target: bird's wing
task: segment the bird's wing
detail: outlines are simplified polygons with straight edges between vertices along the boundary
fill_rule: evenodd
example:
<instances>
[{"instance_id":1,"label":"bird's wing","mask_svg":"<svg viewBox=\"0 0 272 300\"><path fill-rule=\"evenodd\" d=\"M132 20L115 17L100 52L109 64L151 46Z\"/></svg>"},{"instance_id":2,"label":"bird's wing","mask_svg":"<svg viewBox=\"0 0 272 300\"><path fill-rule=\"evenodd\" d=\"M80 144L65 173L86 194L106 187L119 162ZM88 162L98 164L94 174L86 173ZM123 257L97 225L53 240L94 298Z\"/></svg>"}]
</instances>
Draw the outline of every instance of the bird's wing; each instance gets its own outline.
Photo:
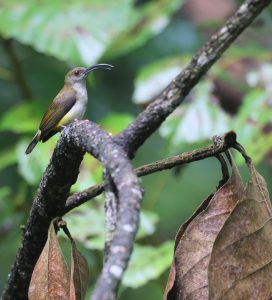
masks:
<instances>
[{"instance_id":1,"label":"bird's wing","mask_svg":"<svg viewBox=\"0 0 272 300\"><path fill-rule=\"evenodd\" d=\"M76 95L75 91L71 88L65 88L67 89L62 89L55 98L44 115L42 119L40 124L41 136L43 137L47 136L50 132L51 131L56 131L56 126L58 123L68 111L72 108L76 101Z\"/></svg>"}]
</instances>

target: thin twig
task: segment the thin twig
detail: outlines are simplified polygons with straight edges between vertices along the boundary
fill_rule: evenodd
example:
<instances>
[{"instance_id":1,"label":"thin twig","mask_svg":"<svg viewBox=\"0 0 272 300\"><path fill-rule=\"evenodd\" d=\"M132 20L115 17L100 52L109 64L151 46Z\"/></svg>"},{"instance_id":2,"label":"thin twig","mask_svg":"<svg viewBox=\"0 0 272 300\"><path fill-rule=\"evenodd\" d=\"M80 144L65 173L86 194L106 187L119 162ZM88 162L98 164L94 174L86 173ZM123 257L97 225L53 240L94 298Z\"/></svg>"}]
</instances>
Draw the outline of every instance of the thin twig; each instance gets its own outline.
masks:
<instances>
[{"instance_id":1,"label":"thin twig","mask_svg":"<svg viewBox=\"0 0 272 300\"><path fill-rule=\"evenodd\" d=\"M220 155L218 154L223 153L232 146L226 143L221 139L221 143L216 145L212 144L208 146L202 148L187 152L161 160L148 164L139 167L134 170L137 176L141 177L157 172L173 168L180 165L193 162L204 159L210 157ZM85 191L75 193L68 198L65 207L65 213L93 198L101 194L104 190L104 182L84 190Z\"/></svg>"}]
</instances>

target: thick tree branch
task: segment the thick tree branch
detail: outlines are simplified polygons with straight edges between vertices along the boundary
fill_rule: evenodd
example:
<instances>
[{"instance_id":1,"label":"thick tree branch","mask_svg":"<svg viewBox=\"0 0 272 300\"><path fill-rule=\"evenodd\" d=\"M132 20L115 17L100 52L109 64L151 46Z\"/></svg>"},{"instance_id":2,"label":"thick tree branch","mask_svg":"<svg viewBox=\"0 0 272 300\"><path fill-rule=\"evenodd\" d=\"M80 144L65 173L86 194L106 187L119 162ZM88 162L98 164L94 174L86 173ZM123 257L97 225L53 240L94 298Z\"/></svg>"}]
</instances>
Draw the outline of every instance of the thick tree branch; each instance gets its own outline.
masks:
<instances>
[{"instance_id":1,"label":"thick tree branch","mask_svg":"<svg viewBox=\"0 0 272 300\"><path fill-rule=\"evenodd\" d=\"M163 91L154 102L151 103L124 131L115 137L115 141L121 145L125 150L129 157L133 157L137 150L144 142L161 124L183 101L187 95L212 66L221 56L224 52L240 34L255 18L263 9L271 3L271 0L246 0L236 12L223 26L219 31L212 36L209 40L197 53L192 59L190 63Z\"/></svg>"},{"instance_id":2,"label":"thick tree branch","mask_svg":"<svg viewBox=\"0 0 272 300\"><path fill-rule=\"evenodd\" d=\"M10 274L8 280L7 284L2 296L3 300L23 299L27 299L28 288L32 272L35 264L42 250L47 238L47 234L50 223L52 219L62 212L63 208L71 186L75 183L78 175L78 169L83 157L83 152L69 145L69 143L63 143L60 139L59 146L55 150L50 162L44 174L31 209L30 215L26 225L23 238Z\"/></svg>"},{"instance_id":3,"label":"thick tree branch","mask_svg":"<svg viewBox=\"0 0 272 300\"><path fill-rule=\"evenodd\" d=\"M216 144L212 144L202 148L187 152L161 160L148 164L139 167L134 170L135 174L139 177L145 176L157 172L174 168L174 167L204 159L215 156L216 157L230 148L235 146L235 145L225 141L220 142L222 143ZM91 199L101 194L104 190L105 185L104 182L101 183L86 189L84 191L75 193L67 198L65 206L65 213L66 213L79 206Z\"/></svg>"},{"instance_id":4,"label":"thick tree branch","mask_svg":"<svg viewBox=\"0 0 272 300\"><path fill-rule=\"evenodd\" d=\"M105 295L107 300L112 298L116 293L120 278L125 270L131 252L134 239L137 230L141 195L142 195L137 176L134 173L125 153L119 146L115 144L110 136L99 128L96 124L88 121L79 121L73 123L64 130L45 173L41 183L28 220L23 240L11 272L6 289L2 299L27 299L27 293L32 271L46 241L48 228L51 220L55 217L63 214L65 201L71 186L76 180L78 174L78 170L84 153L88 152L100 160L103 165L108 171L112 179L117 191L120 203L120 209L118 215L118 224L116 233L113 240L114 251L111 251L109 259L105 265L99 281L95 290L93 299L103 299L101 294ZM106 292L103 286L103 282L107 282L108 288Z\"/></svg>"},{"instance_id":5,"label":"thick tree branch","mask_svg":"<svg viewBox=\"0 0 272 300\"><path fill-rule=\"evenodd\" d=\"M105 231L104 252L104 264L108 259L110 251L110 247L111 247L114 234L116 230L117 223L117 219L119 208L119 200L111 178L109 174L106 172L104 172L104 177L105 181L104 186L105 203L104 201L105 213Z\"/></svg>"}]
</instances>

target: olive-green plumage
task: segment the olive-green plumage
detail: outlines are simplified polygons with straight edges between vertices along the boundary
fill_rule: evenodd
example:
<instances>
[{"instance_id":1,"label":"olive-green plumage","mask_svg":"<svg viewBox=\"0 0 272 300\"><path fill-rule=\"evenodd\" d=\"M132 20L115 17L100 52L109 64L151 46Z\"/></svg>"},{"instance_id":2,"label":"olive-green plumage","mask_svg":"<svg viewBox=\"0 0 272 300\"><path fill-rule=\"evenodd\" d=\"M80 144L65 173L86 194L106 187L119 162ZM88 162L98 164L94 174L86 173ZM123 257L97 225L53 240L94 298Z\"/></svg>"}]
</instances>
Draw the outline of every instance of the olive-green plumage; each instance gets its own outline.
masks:
<instances>
[{"instance_id":1,"label":"olive-green plumage","mask_svg":"<svg viewBox=\"0 0 272 300\"><path fill-rule=\"evenodd\" d=\"M86 78L91 71L99 69L104 69L111 70L112 66L108 64L100 64L87 68L79 67L69 71L65 77L64 86L54 99L42 119L38 130L34 137L27 148L25 153L29 155L39 141L45 142L64 127L73 121L73 120L82 118L86 110L88 99L86 84Z\"/></svg>"}]
</instances>

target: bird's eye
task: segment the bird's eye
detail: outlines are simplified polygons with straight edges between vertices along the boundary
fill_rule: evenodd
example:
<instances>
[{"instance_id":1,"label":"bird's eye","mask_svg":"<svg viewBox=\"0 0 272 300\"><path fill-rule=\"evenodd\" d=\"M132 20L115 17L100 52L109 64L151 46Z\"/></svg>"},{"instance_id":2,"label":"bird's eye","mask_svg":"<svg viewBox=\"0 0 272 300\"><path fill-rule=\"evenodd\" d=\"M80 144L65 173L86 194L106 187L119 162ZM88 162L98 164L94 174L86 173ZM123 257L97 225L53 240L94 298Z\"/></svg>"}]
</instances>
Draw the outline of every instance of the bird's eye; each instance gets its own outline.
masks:
<instances>
[{"instance_id":1,"label":"bird's eye","mask_svg":"<svg viewBox=\"0 0 272 300\"><path fill-rule=\"evenodd\" d=\"M79 76L81 72L78 70L77 70L73 73L77 76Z\"/></svg>"}]
</instances>

